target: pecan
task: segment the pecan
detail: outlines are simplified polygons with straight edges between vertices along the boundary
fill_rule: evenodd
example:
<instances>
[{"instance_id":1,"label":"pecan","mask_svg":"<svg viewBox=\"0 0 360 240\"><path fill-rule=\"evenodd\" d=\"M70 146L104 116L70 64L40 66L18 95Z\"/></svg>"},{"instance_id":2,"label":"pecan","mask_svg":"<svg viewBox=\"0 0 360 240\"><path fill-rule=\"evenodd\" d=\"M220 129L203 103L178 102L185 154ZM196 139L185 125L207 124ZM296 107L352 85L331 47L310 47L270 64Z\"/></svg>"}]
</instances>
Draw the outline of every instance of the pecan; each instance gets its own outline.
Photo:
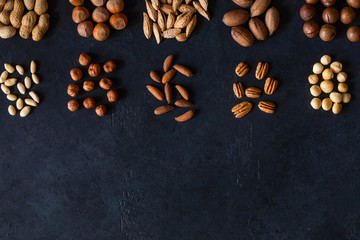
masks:
<instances>
[{"instance_id":1,"label":"pecan","mask_svg":"<svg viewBox=\"0 0 360 240\"><path fill-rule=\"evenodd\" d=\"M239 104L238 104L232 108L232 112L234 113L236 119L237 118L241 118L248 114L251 110L253 106L249 101L245 101Z\"/></svg>"},{"instance_id":2,"label":"pecan","mask_svg":"<svg viewBox=\"0 0 360 240\"><path fill-rule=\"evenodd\" d=\"M278 81L274 79L269 77L266 81L264 87L264 92L268 95L272 95L276 90L278 85Z\"/></svg>"},{"instance_id":3,"label":"pecan","mask_svg":"<svg viewBox=\"0 0 360 240\"><path fill-rule=\"evenodd\" d=\"M249 71L249 69L248 64L247 64L243 62L242 62L238 64L235 70L235 73L240 77L242 77L246 75Z\"/></svg>"},{"instance_id":4,"label":"pecan","mask_svg":"<svg viewBox=\"0 0 360 240\"><path fill-rule=\"evenodd\" d=\"M261 96L262 90L258 88L254 87L250 87L245 90L245 95L249 98L259 98Z\"/></svg>"},{"instance_id":5,"label":"pecan","mask_svg":"<svg viewBox=\"0 0 360 240\"><path fill-rule=\"evenodd\" d=\"M273 114L275 112L276 104L272 102L266 101L260 101L258 105L259 109L264 112L269 114Z\"/></svg>"},{"instance_id":6,"label":"pecan","mask_svg":"<svg viewBox=\"0 0 360 240\"><path fill-rule=\"evenodd\" d=\"M255 77L259 80L265 79L263 78L267 75L269 68L269 64L266 62L259 62L256 69Z\"/></svg>"},{"instance_id":7,"label":"pecan","mask_svg":"<svg viewBox=\"0 0 360 240\"><path fill-rule=\"evenodd\" d=\"M239 83L234 83L233 86L233 90L236 97L240 99L240 98L244 97L245 93L244 88L241 82L237 82Z\"/></svg>"}]
</instances>

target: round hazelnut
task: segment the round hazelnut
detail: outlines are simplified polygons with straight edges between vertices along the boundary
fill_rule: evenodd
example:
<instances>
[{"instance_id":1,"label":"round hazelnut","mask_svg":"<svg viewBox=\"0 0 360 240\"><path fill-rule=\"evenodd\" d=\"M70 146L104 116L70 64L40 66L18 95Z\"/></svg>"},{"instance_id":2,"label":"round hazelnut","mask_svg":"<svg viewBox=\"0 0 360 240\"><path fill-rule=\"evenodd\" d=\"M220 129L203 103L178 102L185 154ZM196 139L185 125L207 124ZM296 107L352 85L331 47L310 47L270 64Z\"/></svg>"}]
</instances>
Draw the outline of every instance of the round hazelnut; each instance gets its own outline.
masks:
<instances>
[{"instance_id":1,"label":"round hazelnut","mask_svg":"<svg viewBox=\"0 0 360 240\"><path fill-rule=\"evenodd\" d=\"M84 2L84 0L69 0L70 4L72 4L74 6L79 6L83 4Z\"/></svg>"},{"instance_id":2,"label":"round hazelnut","mask_svg":"<svg viewBox=\"0 0 360 240\"><path fill-rule=\"evenodd\" d=\"M83 37L90 37L93 33L93 23L90 21L85 21L80 23L79 23L77 27L78 34Z\"/></svg>"},{"instance_id":3,"label":"round hazelnut","mask_svg":"<svg viewBox=\"0 0 360 240\"><path fill-rule=\"evenodd\" d=\"M113 84L111 80L107 78L102 78L99 83L99 84L101 88L106 90L110 90Z\"/></svg>"},{"instance_id":4,"label":"round hazelnut","mask_svg":"<svg viewBox=\"0 0 360 240\"><path fill-rule=\"evenodd\" d=\"M79 23L85 20L89 17L89 12L85 7L81 6L78 6L74 8L72 14L72 18L75 23Z\"/></svg>"},{"instance_id":5,"label":"round hazelnut","mask_svg":"<svg viewBox=\"0 0 360 240\"><path fill-rule=\"evenodd\" d=\"M79 57L79 61L80 65L85 66L89 65L91 61L91 57L87 54L86 53L82 53Z\"/></svg>"},{"instance_id":6,"label":"round hazelnut","mask_svg":"<svg viewBox=\"0 0 360 240\"><path fill-rule=\"evenodd\" d=\"M352 42L356 42L360 41L360 27L356 26L351 26L347 31L347 38Z\"/></svg>"},{"instance_id":7,"label":"round hazelnut","mask_svg":"<svg viewBox=\"0 0 360 240\"><path fill-rule=\"evenodd\" d=\"M300 12L300 16L304 21L308 21L315 17L316 13L316 10L314 6L309 4L305 4L301 7Z\"/></svg>"},{"instance_id":8,"label":"round hazelnut","mask_svg":"<svg viewBox=\"0 0 360 240\"><path fill-rule=\"evenodd\" d=\"M83 89L86 91L92 91L95 87L95 83L92 81L84 81L83 85Z\"/></svg>"},{"instance_id":9,"label":"round hazelnut","mask_svg":"<svg viewBox=\"0 0 360 240\"><path fill-rule=\"evenodd\" d=\"M352 7L354 8L358 8L356 9L360 8L360 0L347 0L347 4Z\"/></svg>"},{"instance_id":10,"label":"round hazelnut","mask_svg":"<svg viewBox=\"0 0 360 240\"><path fill-rule=\"evenodd\" d=\"M338 91L342 93L346 93L348 90L348 85L345 83L339 83L338 86Z\"/></svg>"},{"instance_id":11,"label":"round hazelnut","mask_svg":"<svg viewBox=\"0 0 360 240\"><path fill-rule=\"evenodd\" d=\"M100 70L101 72L100 65L98 64L91 64L88 69L88 74L92 77L96 77L100 75Z\"/></svg>"},{"instance_id":12,"label":"round hazelnut","mask_svg":"<svg viewBox=\"0 0 360 240\"><path fill-rule=\"evenodd\" d=\"M321 3L326 7L331 7L335 5L336 4L336 0L321 0Z\"/></svg>"},{"instance_id":13,"label":"round hazelnut","mask_svg":"<svg viewBox=\"0 0 360 240\"><path fill-rule=\"evenodd\" d=\"M312 107L317 110L321 108L322 103L321 99L317 98L313 98L310 104L311 104Z\"/></svg>"},{"instance_id":14,"label":"round hazelnut","mask_svg":"<svg viewBox=\"0 0 360 240\"><path fill-rule=\"evenodd\" d=\"M95 22L100 23L108 21L109 17L109 13L106 8L102 7L98 7L96 8L95 8L92 14L92 18Z\"/></svg>"},{"instance_id":15,"label":"round hazelnut","mask_svg":"<svg viewBox=\"0 0 360 240\"><path fill-rule=\"evenodd\" d=\"M349 24L353 22L355 20L356 16L356 11L351 7L344 7L341 11L340 15L340 19L343 24Z\"/></svg>"},{"instance_id":16,"label":"round hazelnut","mask_svg":"<svg viewBox=\"0 0 360 240\"><path fill-rule=\"evenodd\" d=\"M103 41L107 39L108 38L110 34L110 30L108 26L106 24L102 23L98 23L95 27L94 30L93 35L95 39L99 41Z\"/></svg>"},{"instance_id":17,"label":"round hazelnut","mask_svg":"<svg viewBox=\"0 0 360 240\"><path fill-rule=\"evenodd\" d=\"M305 34L308 38L312 38L316 37L319 33L319 29L320 29L319 25L316 21L312 20L305 22L303 26L303 30Z\"/></svg>"},{"instance_id":18,"label":"round hazelnut","mask_svg":"<svg viewBox=\"0 0 360 240\"><path fill-rule=\"evenodd\" d=\"M124 7L124 1L122 0L108 0L108 3L107 1L106 7L109 11L110 12L114 14L114 13L118 13L122 11L123 11Z\"/></svg>"},{"instance_id":19,"label":"round hazelnut","mask_svg":"<svg viewBox=\"0 0 360 240\"><path fill-rule=\"evenodd\" d=\"M335 26L334 26L330 24L325 24L321 27L319 35L322 40L328 42L326 41L330 41L334 39L336 35L336 30Z\"/></svg>"},{"instance_id":20,"label":"round hazelnut","mask_svg":"<svg viewBox=\"0 0 360 240\"><path fill-rule=\"evenodd\" d=\"M68 105L68 109L73 112L78 110L80 108L80 104L79 104L78 100L70 100L67 105Z\"/></svg>"},{"instance_id":21,"label":"round hazelnut","mask_svg":"<svg viewBox=\"0 0 360 240\"><path fill-rule=\"evenodd\" d=\"M325 8L322 14L322 18L325 23L329 23L332 24L336 23L339 19L339 12L336 8L332 7L328 7L330 8Z\"/></svg>"},{"instance_id":22,"label":"round hazelnut","mask_svg":"<svg viewBox=\"0 0 360 240\"><path fill-rule=\"evenodd\" d=\"M91 0L92 4L97 7L102 6L105 4L105 0Z\"/></svg>"},{"instance_id":23,"label":"round hazelnut","mask_svg":"<svg viewBox=\"0 0 360 240\"><path fill-rule=\"evenodd\" d=\"M125 28L127 26L128 20L126 15L122 13L116 13L110 17L110 21L109 22L112 27L116 30L121 30Z\"/></svg>"},{"instance_id":24,"label":"round hazelnut","mask_svg":"<svg viewBox=\"0 0 360 240\"><path fill-rule=\"evenodd\" d=\"M83 101L83 105L86 109L90 109L95 107L95 100L93 98L89 97L87 98Z\"/></svg>"},{"instance_id":25,"label":"round hazelnut","mask_svg":"<svg viewBox=\"0 0 360 240\"><path fill-rule=\"evenodd\" d=\"M108 101L112 103L112 102L116 102L118 99L118 95L117 91L113 90L111 90L107 92L107 95Z\"/></svg>"},{"instance_id":26,"label":"round hazelnut","mask_svg":"<svg viewBox=\"0 0 360 240\"><path fill-rule=\"evenodd\" d=\"M110 73L114 71L116 68L116 63L113 61L108 61L104 64L103 68L106 73Z\"/></svg>"},{"instance_id":27,"label":"round hazelnut","mask_svg":"<svg viewBox=\"0 0 360 240\"><path fill-rule=\"evenodd\" d=\"M304 0L307 2L305 3L312 4L316 4L320 1L318 0Z\"/></svg>"},{"instance_id":28,"label":"round hazelnut","mask_svg":"<svg viewBox=\"0 0 360 240\"><path fill-rule=\"evenodd\" d=\"M75 68L71 70L70 69L70 74L72 79L75 81L81 80L83 76L82 72L79 68Z\"/></svg>"},{"instance_id":29,"label":"round hazelnut","mask_svg":"<svg viewBox=\"0 0 360 240\"><path fill-rule=\"evenodd\" d=\"M95 109L97 115L100 117L106 116L105 115L107 111L107 108L103 105L98 105L100 106L96 107L96 111Z\"/></svg>"},{"instance_id":30,"label":"round hazelnut","mask_svg":"<svg viewBox=\"0 0 360 240\"><path fill-rule=\"evenodd\" d=\"M67 94L72 97L74 97L78 95L79 91L79 86L78 86L75 84L69 84L67 90Z\"/></svg>"}]
</instances>

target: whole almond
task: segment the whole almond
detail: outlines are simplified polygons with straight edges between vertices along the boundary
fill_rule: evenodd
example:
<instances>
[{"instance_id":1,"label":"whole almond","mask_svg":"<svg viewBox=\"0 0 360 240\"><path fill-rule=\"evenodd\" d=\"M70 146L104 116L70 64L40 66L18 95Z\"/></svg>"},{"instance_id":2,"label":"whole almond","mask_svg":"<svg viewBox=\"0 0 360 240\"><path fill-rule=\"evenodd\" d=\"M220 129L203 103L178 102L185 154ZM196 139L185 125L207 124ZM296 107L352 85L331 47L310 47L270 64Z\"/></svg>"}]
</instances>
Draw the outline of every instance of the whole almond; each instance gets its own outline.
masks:
<instances>
[{"instance_id":1,"label":"whole almond","mask_svg":"<svg viewBox=\"0 0 360 240\"><path fill-rule=\"evenodd\" d=\"M280 21L280 15L278 11L275 7L272 7L268 9L265 16L265 23L269 32L270 37L278 28Z\"/></svg>"},{"instance_id":2,"label":"whole almond","mask_svg":"<svg viewBox=\"0 0 360 240\"><path fill-rule=\"evenodd\" d=\"M160 43L162 39L162 38L159 25L158 24L154 22L153 25L153 31L157 44L161 44Z\"/></svg>"},{"instance_id":3,"label":"whole almond","mask_svg":"<svg viewBox=\"0 0 360 240\"><path fill-rule=\"evenodd\" d=\"M149 39L151 37L152 33L152 22L149 17L147 13L144 12L143 15L143 31L146 38Z\"/></svg>"},{"instance_id":4,"label":"whole almond","mask_svg":"<svg viewBox=\"0 0 360 240\"><path fill-rule=\"evenodd\" d=\"M203 9L206 11L208 10L208 0L199 0L199 2Z\"/></svg>"},{"instance_id":5,"label":"whole almond","mask_svg":"<svg viewBox=\"0 0 360 240\"><path fill-rule=\"evenodd\" d=\"M199 2L193 1L193 5L195 8L199 13L201 15L209 21L210 21L210 16L208 12L204 9L203 8L200 4Z\"/></svg>"},{"instance_id":6,"label":"whole almond","mask_svg":"<svg viewBox=\"0 0 360 240\"><path fill-rule=\"evenodd\" d=\"M176 40L179 42L183 42L187 40L188 39L186 35L186 33L182 33L176 36Z\"/></svg>"},{"instance_id":7,"label":"whole almond","mask_svg":"<svg viewBox=\"0 0 360 240\"><path fill-rule=\"evenodd\" d=\"M171 102L172 96L172 89L169 83L166 83L164 87L165 97L167 101L170 105Z\"/></svg>"},{"instance_id":8,"label":"whole almond","mask_svg":"<svg viewBox=\"0 0 360 240\"><path fill-rule=\"evenodd\" d=\"M170 29L173 28L175 21L175 16L173 14L169 13L166 21L166 29Z\"/></svg>"},{"instance_id":9,"label":"whole almond","mask_svg":"<svg viewBox=\"0 0 360 240\"><path fill-rule=\"evenodd\" d=\"M177 15L175 11L173 10L172 5L166 4L162 4L160 8L160 10L166 14L167 15L171 13L172 14L173 14Z\"/></svg>"},{"instance_id":10,"label":"whole almond","mask_svg":"<svg viewBox=\"0 0 360 240\"><path fill-rule=\"evenodd\" d=\"M197 23L197 16L198 15L194 14L191 20L187 26L186 27L186 36L189 37L195 28Z\"/></svg>"},{"instance_id":11,"label":"whole almond","mask_svg":"<svg viewBox=\"0 0 360 240\"><path fill-rule=\"evenodd\" d=\"M253 3L253 0L232 0L234 3L243 8L250 8Z\"/></svg>"},{"instance_id":12,"label":"whole almond","mask_svg":"<svg viewBox=\"0 0 360 240\"><path fill-rule=\"evenodd\" d=\"M255 17L260 15L264 13L270 4L271 0L255 0L255 1L251 7L250 9L251 15L251 17Z\"/></svg>"},{"instance_id":13,"label":"whole almond","mask_svg":"<svg viewBox=\"0 0 360 240\"><path fill-rule=\"evenodd\" d=\"M174 28L178 28L181 29L187 26L192 19L193 12L185 12L178 16L174 24Z\"/></svg>"},{"instance_id":14,"label":"whole almond","mask_svg":"<svg viewBox=\"0 0 360 240\"><path fill-rule=\"evenodd\" d=\"M40 98L39 97L34 91L30 91L29 94L32 99L37 103L41 102L40 101Z\"/></svg>"},{"instance_id":15,"label":"whole almond","mask_svg":"<svg viewBox=\"0 0 360 240\"><path fill-rule=\"evenodd\" d=\"M176 121L180 122L184 122L189 120L194 117L195 111L193 110L189 110L189 111L175 118Z\"/></svg>"},{"instance_id":16,"label":"whole almond","mask_svg":"<svg viewBox=\"0 0 360 240\"><path fill-rule=\"evenodd\" d=\"M151 20L155 22L157 21L157 12L153 7L152 5L149 1L145 0L147 11L148 14Z\"/></svg>"},{"instance_id":17,"label":"whole almond","mask_svg":"<svg viewBox=\"0 0 360 240\"><path fill-rule=\"evenodd\" d=\"M165 73L162 78L162 82L163 84L167 83L172 80L176 72L176 70L175 69L171 69Z\"/></svg>"},{"instance_id":18,"label":"whole almond","mask_svg":"<svg viewBox=\"0 0 360 240\"><path fill-rule=\"evenodd\" d=\"M157 22L161 30L161 31L165 31L166 29L166 24L165 17L162 11L158 10L157 13L158 11L158 20Z\"/></svg>"},{"instance_id":19,"label":"whole almond","mask_svg":"<svg viewBox=\"0 0 360 240\"><path fill-rule=\"evenodd\" d=\"M249 26L250 30L254 36L257 40L264 40L267 38L268 34L267 28L266 27L264 23L258 18L254 17L255 18L251 18L249 22Z\"/></svg>"},{"instance_id":20,"label":"whole almond","mask_svg":"<svg viewBox=\"0 0 360 240\"><path fill-rule=\"evenodd\" d=\"M187 67L179 64L175 64L173 67L177 71L184 75L188 77L192 77L193 75L192 71Z\"/></svg>"},{"instance_id":21,"label":"whole almond","mask_svg":"<svg viewBox=\"0 0 360 240\"><path fill-rule=\"evenodd\" d=\"M232 10L224 14L222 21L227 26L234 27L240 25L241 25L247 22L250 16L249 12L243 9L235 9L237 10Z\"/></svg>"},{"instance_id":22,"label":"whole almond","mask_svg":"<svg viewBox=\"0 0 360 240\"><path fill-rule=\"evenodd\" d=\"M163 32L163 37L167 39L174 38L179 34L181 33L181 29L175 28L170 28L172 29L168 29Z\"/></svg>"},{"instance_id":23,"label":"whole almond","mask_svg":"<svg viewBox=\"0 0 360 240\"><path fill-rule=\"evenodd\" d=\"M155 71L151 71L150 74L150 78L154 81L160 83L161 83L161 79L157 73Z\"/></svg>"},{"instance_id":24,"label":"whole almond","mask_svg":"<svg viewBox=\"0 0 360 240\"><path fill-rule=\"evenodd\" d=\"M155 87L149 85L147 86L146 87L151 94L156 98L161 101L164 99L164 95L160 90Z\"/></svg>"},{"instance_id":25,"label":"whole almond","mask_svg":"<svg viewBox=\"0 0 360 240\"><path fill-rule=\"evenodd\" d=\"M186 12L191 12L195 13L196 11L197 10L193 7L189 5L185 4L181 4L178 10L183 13Z\"/></svg>"},{"instance_id":26,"label":"whole almond","mask_svg":"<svg viewBox=\"0 0 360 240\"><path fill-rule=\"evenodd\" d=\"M169 72L167 71L171 68L174 58L174 56L172 55L168 55L170 56L167 56L163 64L163 68L164 72Z\"/></svg>"},{"instance_id":27,"label":"whole almond","mask_svg":"<svg viewBox=\"0 0 360 240\"><path fill-rule=\"evenodd\" d=\"M173 110L175 108L169 105L163 105L165 106L161 106L155 109L154 112L155 115L161 115Z\"/></svg>"},{"instance_id":28,"label":"whole almond","mask_svg":"<svg viewBox=\"0 0 360 240\"><path fill-rule=\"evenodd\" d=\"M160 5L159 0L151 0L152 5L155 10L159 10Z\"/></svg>"},{"instance_id":29,"label":"whole almond","mask_svg":"<svg viewBox=\"0 0 360 240\"><path fill-rule=\"evenodd\" d=\"M231 33L232 36L235 41L239 44L244 47L249 47L253 45L254 41L254 37L252 33L246 28L241 26L237 27L233 27Z\"/></svg>"},{"instance_id":30,"label":"whole almond","mask_svg":"<svg viewBox=\"0 0 360 240\"><path fill-rule=\"evenodd\" d=\"M172 2L172 6L174 11L177 11L183 0L173 0Z\"/></svg>"},{"instance_id":31,"label":"whole almond","mask_svg":"<svg viewBox=\"0 0 360 240\"><path fill-rule=\"evenodd\" d=\"M189 100L190 99L190 95L186 88L180 85L176 85L175 87L180 94L185 100Z\"/></svg>"},{"instance_id":32,"label":"whole almond","mask_svg":"<svg viewBox=\"0 0 360 240\"><path fill-rule=\"evenodd\" d=\"M190 102L191 101L186 100L179 100L175 102L175 105L178 107L190 107L194 105Z\"/></svg>"}]
</instances>

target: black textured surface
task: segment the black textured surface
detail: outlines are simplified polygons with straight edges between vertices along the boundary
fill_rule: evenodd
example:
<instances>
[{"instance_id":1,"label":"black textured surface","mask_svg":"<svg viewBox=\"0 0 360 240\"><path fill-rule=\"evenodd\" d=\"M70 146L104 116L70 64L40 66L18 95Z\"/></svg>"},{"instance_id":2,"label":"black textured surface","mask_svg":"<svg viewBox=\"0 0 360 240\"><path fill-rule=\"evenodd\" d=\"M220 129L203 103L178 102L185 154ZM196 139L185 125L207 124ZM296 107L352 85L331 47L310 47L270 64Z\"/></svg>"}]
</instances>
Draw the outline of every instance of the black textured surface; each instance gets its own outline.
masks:
<instances>
[{"instance_id":1,"label":"black textured surface","mask_svg":"<svg viewBox=\"0 0 360 240\"><path fill-rule=\"evenodd\" d=\"M169 40L157 46L154 39L147 41L143 35L141 13L145 8L143 1L126 0L126 12L129 16L129 25L126 30L112 34L111 39L102 43L79 37L71 20L72 8L68 2L50 0L51 29L42 42L36 43L16 38L0 42L2 62L25 64L36 58L40 64L39 74L43 83L35 88L41 94L42 102L28 118L10 117L7 113L8 102L3 95L0 100L1 151L0 160L0 239L122 239L126 240L187 239L276 239L281 240L360 239L359 218L359 166L359 103L356 96L359 71L359 45L348 43L343 29L334 42L324 43L319 40L307 40L303 33L298 11L303 1L274 1L274 5L280 9L282 21L280 29L274 36L247 49L240 47L231 39L230 30L221 23L222 15L227 11L236 7L231 1L210 0L211 23L202 19L190 40L182 44ZM100 119L91 111L69 112L66 108L66 87L69 82L68 71L76 65L76 59L81 52L90 52L100 61L115 59L120 63L119 70L110 76L116 80L122 96L110 115ZM197 74L191 79L177 77L177 81L191 89L198 112L195 119L180 125L173 120L175 113L156 118L152 112L159 105L145 89L145 84L152 84L147 75L152 68L160 69L164 58L170 54L177 54L177 62L193 67ZM323 54L329 54L342 62L350 77L349 83L354 99L339 116L311 109L307 78L313 64ZM275 115L269 116L256 109L244 119L235 120L229 109L239 101L233 97L232 82L239 80L234 73L235 64L245 60L251 64L252 72L244 80L246 85L262 86L261 82L254 79L254 69L258 61L265 60L271 63L270 75L281 81L279 91L270 99L278 103L279 109Z\"/></svg>"}]
</instances>

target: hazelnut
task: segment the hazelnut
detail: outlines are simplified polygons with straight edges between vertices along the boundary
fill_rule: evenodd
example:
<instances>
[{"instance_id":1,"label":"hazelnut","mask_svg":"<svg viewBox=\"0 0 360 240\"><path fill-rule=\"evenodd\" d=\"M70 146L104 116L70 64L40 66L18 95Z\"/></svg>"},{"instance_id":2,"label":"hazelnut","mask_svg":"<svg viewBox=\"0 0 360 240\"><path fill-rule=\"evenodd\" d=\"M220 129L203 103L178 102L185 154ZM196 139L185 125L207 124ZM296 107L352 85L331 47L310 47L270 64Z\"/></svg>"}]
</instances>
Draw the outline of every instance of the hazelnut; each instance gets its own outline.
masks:
<instances>
[{"instance_id":1,"label":"hazelnut","mask_svg":"<svg viewBox=\"0 0 360 240\"><path fill-rule=\"evenodd\" d=\"M326 7L331 7L335 5L336 4L336 0L321 0L321 3Z\"/></svg>"},{"instance_id":2,"label":"hazelnut","mask_svg":"<svg viewBox=\"0 0 360 240\"><path fill-rule=\"evenodd\" d=\"M110 12L114 14L114 13L118 13L122 11L123 11L124 7L124 1L122 0L108 0L108 3L107 1L106 7L109 11Z\"/></svg>"},{"instance_id":3,"label":"hazelnut","mask_svg":"<svg viewBox=\"0 0 360 240\"><path fill-rule=\"evenodd\" d=\"M99 41L103 41L107 39L108 38L110 34L110 30L109 30L108 26L103 23L99 23L95 26L94 30L93 35L95 39Z\"/></svg>"},{"instance_id":4,"label":"hazelnut","mask_svg":"<svg viewBox=\"0 0 360 240\"><path fill-rule=\"evenodd\" d=\"M72 18L75 23L79 23L85 20L89 17L89 12L85 7L81 6L78 6L74 8L72 14Z\"/></svg>"},{"instance_id":5,"label":"hazelnut","mask_svg":"<svg viewBox=\"0 0 360 240\"><path fill-rule=\"evenodd\" d=\"M91 57L87 54L86 53L82 53L79 57L79 61L80 65L85 66L89 65L91 61Z\"/></svg>"},{"instance_id":6,"label":"hazelnut","mask_svg":"<svg viewBox=\"0 0 360 240\"><path fill-rule=\"evenodd\" d=\"M83 102L83 104L86 109L90 109L95 107L95 100L93 98L90 97L86 98Z\"/></svg>"},{"instance_id":7,"label":"hazelnut","mask_svg":"<svg viewBox=\"0 0 360 240\"><path fill-rule=\"evenodd\" d=\"M114 71L116 68L116 63L113 61L108 61L104 64L103 68L106 73L110 73Z\"/></svg>"},{"instance_id":8,"label":"hazelnut","mask_svg":"<svg viewBox=\"0 0 360 240\"><path fill-rule=\"evenodd\" d=\"M322 14L322 18L325 23L329 23L332 24L336 23L339 19L339 12L336 8L332 7L328 7L330 8L325 8Z\"/></svg>"},{"instance_id":9,"label":"hazelnut","mask_svg":"<svg viewBox=\"0 0 360 240\"><path fill-rule=\"evenodd\" d=\"M84 0L69 0L70 4L72 4L74 6L79 6L83 4L84 2Z\"/></svg>"},{"instance_id":10,"label":"hazelnut","mask_svg":"<svg viewBox=\"0 0 360 240\"><path fill-rule=\"evenodd\" d=\"M98 64L91 64L88 69L88 74L92 77L96 77L100 75L100 70L101 72L100 65Z\"/></svg>"},{"instance_id":11,"label":"hazelnut","mask_svg":"<svg viewBox=\"0 0 360 240\"><path fill-rule=\"evenodd\" d=\"M319 35L322 40L328 42L326 41L330 41L334 39L336 35L336 30L335 26L334 26L330 24L325 24L321 27Z\"/></svg>"},{"instance_id":12,"label":"hazelnut","mask_svg":"<svg viewBox=\"0 0 360 240\"><path fill-rule=\"evenodd\" d=\"M304 21L308 21L315 17L316 13L316 10L314 6L309 4L305 4L301 7L300 11L300 15L301 17Z\"/></svg>"},{"instance_id":13,"label":"hazelnut","mask_svg":"<svg viewBox=\"0 0 360 240\"><path fill-rule=\"evenodd\" d=\"M357 9L360 8L360 0L347 0L347 3L349 6Z\"/></svg>"},{"instance_id":14,"label":"hazelnut","mask_svg":"<svg viewBox=\"0 0 360 240\"><path fill-rule=\"evenodd\" d=\"M113 84L111 80L107 78L102 78L99 83L99 84L101 88L106 90L110 90Z\"/></svg>"},{"instance_id":15,"label":"hazelnut","mask_svg":"<svg viewBox=\"0 0 360 240\"><path fill-rule=\"evenodd\" d=\"M349 24L353 22L355 20L356 16L356 11L351 7L344 7L341 11L340 15L340 19L343 24Z\"/></svg>"},{"instance_id":16,"label":"hazelnut","mask_svg":"<svg viewBox=\"0 0 360 240\"><path fill-rule=\"evenodd\" d=\"M118 95L117 91L113 90L111 90L107 92L107 95L108 101L112 103L112 102L116 102L118 99Z\"/></svg>"},{"instance_id":17,"label":"hazelnut","mask_svg":"<svg viewBox=\"0 0 360 240\"><path fill-rule=\"evenodd\" d=\"M84 81L83 85L83 89L86 91L92 91L95 87L95 83L92 81Z\"/></svg>"},{"instance_id":18,"label":"hazelnut","mask_svg":"<svg viewBox=\"0 0 360 240\"><path fill-rule=\"evenodd\" d=\"M330 98L326 98L322 100L322 106L323 110L328 111L331 109L333 103L332 102Z\"/></svg>"},{"instance_id":19,"label":"hazelnut","mask_svg":"<svg viewBox=\"0 0 360 240\"><path fill-rule=\"evenodd\" d=\"M338 86L338 91L342 93L346 93L348 90L348 85L345 83L339 83Z\"/></svg>"},{"instance_id":20,"label":"hazelnut","mask_svg":"<svg viewBox=\"0 0 360 240\"><path fill-rule=\"evenodd\" d=\"M358 42L360 39L360 27L356 26L351 26L347 31L347 38L352 42Z\"/></svg>"},{"instance_id":21,"label":"hazelnut","mask_svg":"<svg viewBox=\"0 0 360 240\"><path fill-rule=\"evenodd\" d=\"M313 98L310 104L311 104L312 107L317 110L321 108L322 103L321 99L317 98Z\"/></svg>"},{"instance_id":22,"label":"hazelnut","mask_svg":"<svg viewBox=\"0 0 360 240\"><path fill-rule=\"evenodd\" d=\"M81 80L83 76L82 72L79 68L75 68L71 70L70 69L70 74L72 79L75 81Z\"/></svg>"},{"instance_id":23,"label":"hazelnut","mask_svg":"<svg viewBox=\"0 0 360 240\"><path fill-rule=\"evenodd\" d=\"M78 100L70 100L68 103L68 109L73 112L78 110L80 107Z\"/></svg>"},{"instance_id":24,"label":"hazelnut","mask_svg":"<svg viewBox=\"0 0 360 240\"><path fill-rule=\"evenodd\" d=\"M342 71L343 67L342 63L338 61L334 61L336 62L331 63L330 67L334 73L340 73Z\"/></svg>"},{"instance_id":25,"label":"hazelnut","mask_svg":"<svg viewBox=\"0 0 360 240\"><path fill-rule=\"evenodd\" d=\"M116 30L121 30L125 28L127 26L128 20L125 14L121 13L116 13L110 17L110 21L109 22L112 27Z\"/></svg>"},{"instance_id":26,"label":"hazelnut","mask_svg":"<svg viewBox=\"0 0 360 240\"><path fill-rule=\"evenodd\" d=\"M96 111L95 109L97 115L100 117L106 116L105 115L107 111L107 108L103 105L98 105L100 106L96 107Z\"/></svg>"},{"instance_id":27,"label":"hazelnut","mask_svg":"<svg viewBox=\"0 0 360 240\"><path fill-rule=\"evenodd\" d=\"M342 100L343 98L342 102L345 103L349 103L351 99L351 94L347 93L342 93L342 98L343 96Z\"/></svg>"},{"instance_id":28,"label":"hazelnut","mask_svg":"<svg viewBox=\"0 0 360 240\"><path fill-rule=\"evenodd\" d=\"M315 21L314 20L310 20L310 21L305 22L303 26L303 30L305 34L308 38L313 38L317 36L319 32L320 26L319 28L319 24Z\"/></svg>"},{"instance_id":29,"label":"hazelnut","mask_svg":"<svg viewBox=\"0 0 360 240\"><path fill-rule=\"evenodd\" d=\"M304 0L307 2L305 3L312 4L316 4L320 1L318 0Z\"/></svg>"},{"instance_id":30,"label":"hazelnut","mask_svg":"<svg viewBox=\"0 0 360 240\"><path fill-rule=\"evenodd\" d=\"M322 81L320 84L320 87L323 92L326 93L331 93L333 91L334 87L334 85L332 81L330 81L324 80L326 81Z\"/></svg>"},{"instance_id":31,"label":"hazelnut","mask_svg":"<svg viewBox=\"0 0 360 240\"><path fill-rule=\"evenodd\" d=\"M95 9L92 14L92 18L95 22L100 23L108 21L109 17L109 13L106 8L102 7L99 7L95 8Z\"/></svg>"},{"instance_id":32,"label":"hazelnut","mask_svg":"<svg viewBox=\"0 0 360 240\"><path fill-rule=\"evenodd\" d=\"M83 37L90 37L93 33L93 25L91 21L85 21L80 23L79 23L77 27L78 34Z\"/></svg>"},{"instance_id":33,"label":"hazelnut","mask_svg":"<svg viewBox=\"0 0 360 240\"><path fill-rule=\"evenodd\" d=\"M105 0L91 0L92 4L95 6L100 7L98 6L103 6L105 4Z\"/></svg>"},{"instance_id":34,"label":"hazelnut","mask_svg":"<svg viewBox=\"0 0 360 240\"><path fill-rule=\"evenodd\" d=\"M67 89L67 94L72 97L74 97L78 95L79 91L79 86L78 86L75 84L69 84L68 88Z\"/></svg>"}]
</instances>

